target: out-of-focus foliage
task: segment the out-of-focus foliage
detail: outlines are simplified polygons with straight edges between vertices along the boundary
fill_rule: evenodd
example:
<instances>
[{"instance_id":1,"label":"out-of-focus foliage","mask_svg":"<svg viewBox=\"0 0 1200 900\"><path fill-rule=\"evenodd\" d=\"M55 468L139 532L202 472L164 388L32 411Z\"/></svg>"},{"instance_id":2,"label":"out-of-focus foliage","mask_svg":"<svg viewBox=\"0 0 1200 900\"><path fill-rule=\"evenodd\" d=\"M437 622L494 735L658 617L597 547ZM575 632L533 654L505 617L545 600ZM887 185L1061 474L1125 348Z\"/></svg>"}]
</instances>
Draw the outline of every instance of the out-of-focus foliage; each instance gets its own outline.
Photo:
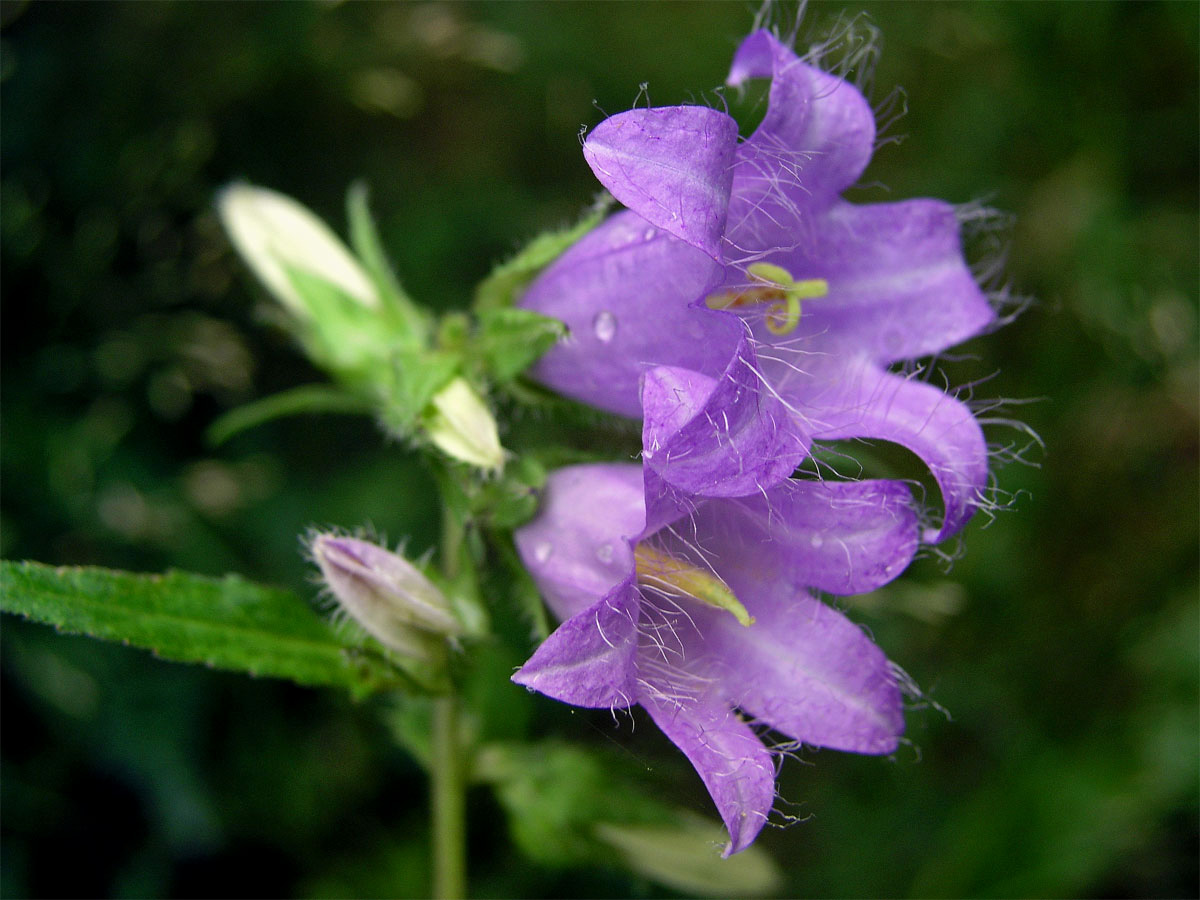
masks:
<instances>
[{"instance_id":1,"label":"out-of-focus foliage","mask_svg":"<svg viewBox=\"0 0 1200 900\"><path fill-rule=\"evenodd\" d=\"M443 309L465 308L474 284L536 232L576 222L597 191L575 141L580 126L632 105L644 80L655 105L708 99L751 16L745 4L12 4L3 5L0 38L0 247L4 294L1 554L62 564L242 575L313 595L296 536L311 525L372 526L419 553L436 539L431 474L367 420L335 415L274 421L210 449L203 432L222 411L320 377L270 319L274 313L226 246L211 208L216 189L237 177L290 193L342 230L342 197L349 182L365 177L387 249L416 301ZM972 525L947 585L937 559L924 560L891 592L862 599L852 611L924 689L930 702L908 714L911 746L891 764L828 753L785 764L780 789L801 822L760 839L784 869L783 896L1190 895L1197 887L1197 208L1197 4L1051 3L865 4L885 38L873 96L902 83L912 112L888 130L906 140L879 152L857 202L926 195L986 203L1015 214L1005 282L1036 302L1011 325L947 367L957 383L978 379L977 399L1036 400L993 415L1026 421L1048 445L1043 454L1020 432L997 424L990 436L1014 460L997 474L1017 510ZM8 618L3 624L3 895L421 895L428 889L424 781L369 703L177 664ZM547 734L620 753L646 769L665 799L711 816L702 786L652 730L536 700L505 680L527 646L529 622L518 609L493 611L505 637L488 693L490 740L521 741ZM480 896L663 896L667 890L607 867L558 870L527 863L507 837L503 812L483 789L470 795L473 887ZM861 7L813 4L811 24ZM540 422L522 418L508 436L528 445Z\"/></svg>"}]
</instances>

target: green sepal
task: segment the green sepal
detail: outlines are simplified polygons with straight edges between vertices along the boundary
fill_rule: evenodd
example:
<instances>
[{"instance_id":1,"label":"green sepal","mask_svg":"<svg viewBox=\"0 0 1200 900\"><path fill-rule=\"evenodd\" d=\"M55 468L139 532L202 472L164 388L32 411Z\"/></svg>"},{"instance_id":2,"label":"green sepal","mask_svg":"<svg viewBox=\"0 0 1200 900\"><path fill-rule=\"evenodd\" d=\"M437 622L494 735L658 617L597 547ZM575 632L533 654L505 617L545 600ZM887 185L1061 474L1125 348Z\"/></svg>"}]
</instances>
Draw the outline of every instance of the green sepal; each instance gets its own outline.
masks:
<instances>
[{"instance_id":1,"label":"green sepal","mask_svg":"<svg viewBox=\"0 0 1200 900\"><path fill-rule=\"evenodd\" d=\"M459 551L460 563L457 575L449 579L436 572L429 573L430 579L442 589L450 602L455 615L462 624L464 638L477 640L489 634L491 629L490 617L480 595L473 567L475 555L471 542L478 538L469 534Z\"/></svg>"},{"instance_id":2,"label":"green sepal","mask_svg":"<svg viewBox=\"0 0 1200 900\"><path fill-rule=\"evenodd\" d=\"M220 579L173 571L158 576L95 568L53 567L38 563L2 561L0 567L3 584L0 608L70 633L80 633L149 650L165 659L285 679L304 685L342 687L361 697L380 691L413 688L414 684L392 665L382 648L351 630L333 628L302 599L289 591L255 585L233 574Z\"/></svg>"},{"instance_id":3,"label":"green sepal","mask_svg":"<svg viewBox=\"0 0 1200 900\"><path fill-rule=\"evenodd\" d=\"M551 624L540 591L520 559L509 535L502 535L492 542L505 578L503 589L516 607L516 612L529 624L531 641L540 642L550 636Z\"/></svg>"},{"instance_id":4,"label":"green sepal","mask_svg":"<svg viewBox=\"0 0 1200 900\"><path fill-rule=\"evenodd\" d=\"M486 561L484 548L474 520L472 501L477 481L473 475L463 478L463 467L445 463L432 466L442 503L443 533L441 566L439 570L426 573L450 600L467 637L479 638L490 633L490 618L479 589L478 573Z\"/></svg>"},{"instance_id":5,"label":"green sepal","mask_svg":"<svg viewBox=\"0 0 1200 900\"><path fill-rule=\"evenodd\" d=\"M513 459L506 468L502 476L484 481L472 501L473 513L481 524L486 527L507 530L512 530L528 522L536 514L540 500L540 490L544 486L547 476L546 468L529 455Z\"/></svg>"},{"instance_id":6,"label":"green sepal","mask_svg":"<svg viewBox=\"0 0 1200 900\"><path fill-rule=\"evenodd\" d=\"M390 348L396 343L397 333L388 326L387 318L380 308L370 307L316 275L290 265L286 271L293 286L303 299L309 315L295 325L307 353L314 362L341 380L357 385L374 379L376 370L387 358Z\"/></svg>"},{"instance_id":7,"label":"green sepal","mask_svg":"<svg viewBox=\"0 0 1200 900\"><path fill-rule=\"evenodd\" d=\"M381 398L380 419L390 432L407 439L420 426L422 417L426 413L435 394L445 386L459 372L460 360L456 354L403 347L395 347L391 355L387 385Z\"/></svg>"},{"instance_id":8,"label":"green sepal","mask_svg":"<svg viewBox=\"0 0 1200 900\"><path fill-rule=\"evenodd\" d=\"M514 304L516 295L542 270L602 222L613 202L612 197L605 192L578 223L566 229L537 236L509 260L496 267L488 277L477 286L474 301L475 311L508 307Z\"/></svg>"},{"instance_id":9,"label":"green sepal","mask_svg":"<svg viewBox=\"0 0 1200 900\"><path fill-rule=\"evenodd\" d=\"M346 414L372 414L375 408L363 397L348 393L334 386L321 384L300 386L242 405L223 414L210 425L205 436L211 446L218 446L238 433L279 418L303 414L325 413Z\"/></svg>"},{"instance_id":10,"label":"green sepal","mask_svg":"<svg viewBox=\"0 0 1200 900\"><path fill-rule=\"evenodd\" d=\"M466 350L471 331L471 321L469 316L461 312L451 312L442 316L438 324L436 343L439 349L460 354Z\"/></svg>"},{"instance_id":11,"label":"green sepal","mask_svg":"<svg viewBox=\"0 0 1200 900\"><path fill-rule=\"evenodd\" d=\"M498 383L508 382L526 370L568 332L565 325L558 320L532 311L513 307L483 308L478 313L479 327L476 342L478 351L487 374Z\"/></svg>"},{"instance_id":12,"label":"green sepal","mask_svg":"<svg viewBox=\"0 0 1200 900\"><path fill-rule=\"evenodd\" d=\"M414 346L424 345L428 335L428 321L417 305L404 290L389 262L369 207L368 190L364 182L358 181L351 185L347 194L347 213L351 246L376 286L397 326L396 338Z\"/></svg>"}]
</instances>

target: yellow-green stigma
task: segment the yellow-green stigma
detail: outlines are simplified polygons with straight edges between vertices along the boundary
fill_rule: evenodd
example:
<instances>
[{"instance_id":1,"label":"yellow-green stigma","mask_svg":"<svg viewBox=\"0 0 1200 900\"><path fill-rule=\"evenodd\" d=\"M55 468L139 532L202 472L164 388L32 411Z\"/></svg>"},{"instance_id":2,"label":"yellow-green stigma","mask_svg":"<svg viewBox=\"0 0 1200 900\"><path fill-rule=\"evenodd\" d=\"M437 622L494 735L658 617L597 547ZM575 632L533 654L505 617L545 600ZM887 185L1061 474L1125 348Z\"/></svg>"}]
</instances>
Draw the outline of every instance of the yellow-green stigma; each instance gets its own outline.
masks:
<instances>
[{"instance_id":1,"label":"yellow-green stigma","mask_svg":"<svg viewBox=\"0 0 1200 900\"><path fill-rule=\"evenodd\" d=\"M765 318L766 327L772 334L781 335L790 333L798 327L801 314L801 300L822 297L828 295L828 282L821 278L795 280L789 271L780 266L769 263L760 262L749 265L746 271L754 285L744 289L719 292L706 298L707 306L714 309L729 309L771 303Z\"/></svg>"},{"instance_id":2,"label":"yellow-green stigma","mask_svg":"<svg viewBox=\"0 0 1200 900\"><path fill-rule=\"evenodd\" d=\"M670 596L687 596L713 607L725 610L732 614L742 626L751 626L755 621L730 588L717 576L709 571L675 558L664 552L644 544L639 544L634 552L638 584L652 588Z\"/></svg>"}]
</instances>

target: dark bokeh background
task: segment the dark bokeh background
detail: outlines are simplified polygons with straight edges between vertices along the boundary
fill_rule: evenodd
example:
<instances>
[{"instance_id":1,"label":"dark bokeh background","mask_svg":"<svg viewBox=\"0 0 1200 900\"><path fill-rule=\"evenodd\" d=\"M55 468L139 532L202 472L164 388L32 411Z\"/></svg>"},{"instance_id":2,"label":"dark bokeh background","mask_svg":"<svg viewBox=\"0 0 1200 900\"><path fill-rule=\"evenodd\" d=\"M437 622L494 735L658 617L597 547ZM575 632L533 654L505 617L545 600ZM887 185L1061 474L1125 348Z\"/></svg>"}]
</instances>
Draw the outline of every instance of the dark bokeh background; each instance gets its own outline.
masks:
<instances>
[{"instance_id":1,"label":"dark bokeh background","mask_svg":"<svg viewBox=\"0 0 1200 900\"><path fill-rule=\"evenodd\" d=\"M293 194L340 226L345 186L365 176L390 250L411 293L432 306L463 307L473 283L532 234L572 220L596 189L575 140L581 125L630 106L644 80L656 105L689 101L717 84L754 11L745 4L4 4L2 10L3 556L59 563L242 574L311 592L296 536L311 524L373 525L418 550L432 544L436 508L426 474L402 447L384 445L372 423L343 417L278 421L212 450L202 432L223 409L318 377L281 333L263 325L260 296L231 256L210 209L215 189L239 176ZM890 763L823 752L786 765L780 788L806 822L760 839L786 870L785 896L1193 896L1197 895L1197 107L1197 4L1182 3L867 4L885 39L873 99L902 83L912 111L891 131L906 140L880 151L857 201L925 195L987 203L1015 214L1007 281L1035 304L1002 333L974 342L948 372L957 383L994 373L977 395L1037 401L1008 407L1046 442L998 474L1016 509L972 524L948 578L937 560L920 561L899 588L858 604L857 615L940 706L909 714L912 745ZM3 895L421 895L427 886L424 779L393 744L370 703L194 668L6 618L3 625ZM471 795L473 888L480 895L664 895L665 890L614 871L555 871L523 863L506 839L500 810L484 792ZM515 687L495 700L536 714L537 729L612 748L612 723L527 697ZM621 750L654 762L668 751L647 729L622 729ZM669 788L678 801L708 814L700 782L687 774ZM1017 452L1029 442L1019 432L997 426L990 437ZM815 4L811 24L861 8Z\"/></svg>"}]
</instances>

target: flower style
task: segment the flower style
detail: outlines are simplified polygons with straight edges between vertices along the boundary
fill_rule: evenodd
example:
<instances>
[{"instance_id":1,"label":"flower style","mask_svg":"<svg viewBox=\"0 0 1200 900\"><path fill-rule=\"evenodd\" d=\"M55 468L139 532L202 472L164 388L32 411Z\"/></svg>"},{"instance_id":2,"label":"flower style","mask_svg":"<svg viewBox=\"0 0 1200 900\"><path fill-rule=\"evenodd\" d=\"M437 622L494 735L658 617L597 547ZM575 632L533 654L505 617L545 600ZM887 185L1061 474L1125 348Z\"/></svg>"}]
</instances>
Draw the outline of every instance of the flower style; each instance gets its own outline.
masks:
<instances>
[{"instance_id":1,"label":"flower style","mask_svg":"<svg viewBox=\"0 0 1200 900\"><path fill-rule=\"evenodd\" d=\"M906 567L918 545L917 518L905 487L885 480L849 483L785 480L764 493L734 498L690 498L686 510L652 486L657 476L632 463L573 466L550 474L539 517L516 533L517 547L550 606L563 623L514 676L515 681L560 701L591 708L643 707L662 731L687 755L706 785L729 831L725 856L748 847L764 825L775 797L772 755L736 708L797 742L865 754L887 754L895 749L903 729L901 694L889 662L863 632L839 612L811 596L808 587L845 595L870 590L888 581Z\"/></svg>"},{"instance_id":2,"label":"flower style","mask_svg":"<svg viewBox=\"0 0 1200 900\"><path fill-rule=\"evenodd\" d=\"M651 367L670 366L675 382L721 384L707 395L693 389L687 412L715 433L706 472L710 487L728 477L737 481L725 493L740 493L748 480L763 488L787 476L815 439L872 438L897 442L917 454L933 472L946 507L941 527L926 529L923 539L938 542L960 529L974 510L987 479L987 448L978 424L965 404L932 385L888 370L890 365L943 351L993 325L995 314L964 261L955 208L932 198L871 205L852 205L839 195L860 178L873 152L876 135L873 111L853 84L802 61L771 33L759 30L746 38L734 57L727 84L738 87L755 78L771 78L768 111L754 134L740 143L735 121L720 110L693 106L636 109L610 117L595 128L584 144L584 155L600 182L628 208L612 217L560 257L526 290L521 305L565 321L572 337L549 352L534 370L535 377L564 394L624 415L641 415L641 385ZM693 435L680 443L666 433L648 463L667 482L687 491L697 471Z\"/></svg>"}]
</instances>

